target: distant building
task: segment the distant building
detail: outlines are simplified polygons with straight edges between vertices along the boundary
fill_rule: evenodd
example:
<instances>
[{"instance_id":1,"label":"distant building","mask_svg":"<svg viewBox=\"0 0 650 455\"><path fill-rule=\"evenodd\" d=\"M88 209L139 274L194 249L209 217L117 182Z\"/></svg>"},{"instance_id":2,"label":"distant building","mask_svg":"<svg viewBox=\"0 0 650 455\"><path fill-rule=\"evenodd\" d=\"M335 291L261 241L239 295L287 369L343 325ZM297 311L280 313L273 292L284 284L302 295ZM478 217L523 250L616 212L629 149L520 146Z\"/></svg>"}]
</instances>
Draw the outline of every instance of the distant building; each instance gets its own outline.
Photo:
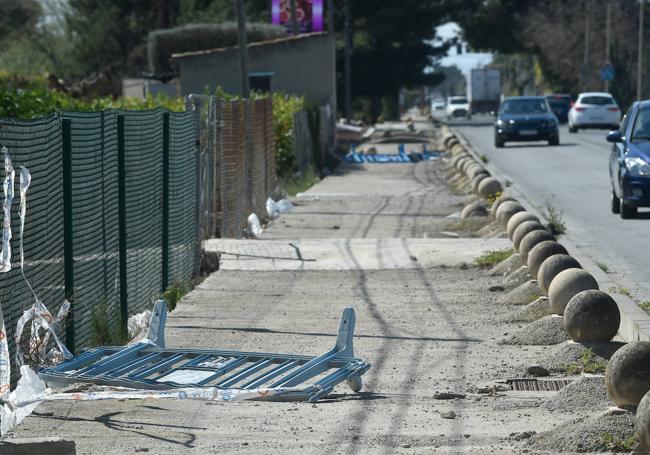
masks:
<instances>
[{"instance_id":1,"label":"distant building","mask_svg":"<svg viewBox=\"0 0 650 455\"><path fill-rule=\"evenodd\" d=\"M289 94L304 96L306 100L319 105L327 104L334 106L336 94L335 57L335 45L333 36L326 33L311 33L249 44L249 73L251 89L261 91L279 91ZM176 54L172 56L180 68L180 86L181 94L202 93L207 89L213 93L218 86L228 93L240 94L239 54L237 46L225 48Z\"/></svg>"},{"instance_id":2,"label":"distant building","mask_svg":"<svg viewBox=\"0 0 650 455\"><path fill-rule=\"evenodd\" d=\"M179 84L178 79L173 79L165 84L156 80L140 78L126 78L122 80L122 95L129 97L140 98L142 99L149 95L154 96L162 94L172 97L179 96Z\"/></svg>"}]
</instances>

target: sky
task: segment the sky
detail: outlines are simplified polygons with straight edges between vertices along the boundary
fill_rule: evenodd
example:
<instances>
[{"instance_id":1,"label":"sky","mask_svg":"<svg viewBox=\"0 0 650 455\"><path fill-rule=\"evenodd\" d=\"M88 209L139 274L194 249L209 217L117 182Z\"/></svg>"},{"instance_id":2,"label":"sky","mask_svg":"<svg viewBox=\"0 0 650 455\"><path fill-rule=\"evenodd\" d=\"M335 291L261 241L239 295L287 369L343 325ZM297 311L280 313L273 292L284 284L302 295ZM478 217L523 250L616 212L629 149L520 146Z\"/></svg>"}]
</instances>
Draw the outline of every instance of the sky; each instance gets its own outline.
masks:
<instances>
[{"instance_id":1,"label":"sky","mask_svg":"<svg viewBox=\"0 0 650 455\"><path fill-rule=\"evenodd\" d=\"M461 55L458 55L455 47L449 50L448 56L441 59L440 66L457 66L464 74L468 74L472 68L482 67L490 63L493 57L491 53L476 53L472 52L468 53L463 52ZM455 22L450 22L436 27L436 35L438 42L462 35L462 30Z\"/></svg>"}]
</instances>

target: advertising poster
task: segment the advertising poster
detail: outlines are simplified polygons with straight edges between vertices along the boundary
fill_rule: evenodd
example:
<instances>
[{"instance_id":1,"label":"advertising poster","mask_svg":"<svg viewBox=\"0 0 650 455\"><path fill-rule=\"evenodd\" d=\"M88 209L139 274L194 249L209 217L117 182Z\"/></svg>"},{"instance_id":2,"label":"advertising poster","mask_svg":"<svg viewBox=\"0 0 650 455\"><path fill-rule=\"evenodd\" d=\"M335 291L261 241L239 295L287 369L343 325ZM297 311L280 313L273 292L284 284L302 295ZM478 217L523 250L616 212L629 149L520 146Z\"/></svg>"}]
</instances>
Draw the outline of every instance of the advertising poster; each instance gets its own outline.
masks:
<instances>
[{"instance_id":1,"label":"advertising poster","mask_svg":"<svg viewBox=\"0 0 650 455\"><path fill-rule=\"evenodd\" d=\"M323 30L323 0L296 0L296 13L299 33L319 32ZM272 0L272 23L276 25L282 25L286 27L289 33L291 32L291 7L290 0Z\"/></svg>"}]
</instances>

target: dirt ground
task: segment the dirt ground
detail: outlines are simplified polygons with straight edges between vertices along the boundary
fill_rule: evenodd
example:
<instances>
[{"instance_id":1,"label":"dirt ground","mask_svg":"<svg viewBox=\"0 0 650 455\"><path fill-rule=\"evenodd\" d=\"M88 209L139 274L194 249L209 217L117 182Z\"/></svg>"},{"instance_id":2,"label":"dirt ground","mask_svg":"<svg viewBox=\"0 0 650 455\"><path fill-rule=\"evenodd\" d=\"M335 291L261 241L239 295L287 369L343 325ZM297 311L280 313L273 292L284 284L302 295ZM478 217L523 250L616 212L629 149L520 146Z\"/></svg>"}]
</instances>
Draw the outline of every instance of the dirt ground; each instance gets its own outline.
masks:
<instances>
[{"instance_id":1,"label":"dirt ground","mask_svg":"<svg viewBox=\"0 0 650 455\"><path fill-rule=\"evenodd\" d=\"M507 316L522 308L498 303L504 292L487 290L503 282L467 260L458 261L454 250L475 258L487 250L504 248L504 239L454 238L432 263L419 261L436 243L392 242L410 261L395 260L390 268L382 268L383 240L434 238L438 243L455 220L446 217L462 208L463 195L455 194L446 186L440 160L413 164L387 164L348 165L298 198L296 210L268 226L263 236L271 251L302 239L321 239L346 247L339 253L347 258L346 267L313 266L301 268L269 257L229 257L226 268L214 273L182 300L167 321L166 340L169 347L205 348L319 354L333 347L342 310L349 305L356 310L355 354L373 365L363 377L363 392L356 394L341 384L329 398L315 404L258 402L223 403L186 401L44 402L15 432L14 437L59 436L76 440L78 454L115 454L138 453L171 454L263 453L384 454L394 453L493 454L555 453L548 449L537 451L527 445L532 435L564 426L580 415L562 406L546 404L559 392L513 391L499 380L526 376L526 367L538 362L551 347L510 345L500 343L526 326L525 322L507 322ZM310 252L314 265L329 254L326 248ZM464 398L436 399L436 392L456 392ZM258 248L259 240L241 240L238 248ZM377 240L361 244L349 240L361 238ZM224 248L216 241L210 248Z\"/></svg>"}]
</instances>

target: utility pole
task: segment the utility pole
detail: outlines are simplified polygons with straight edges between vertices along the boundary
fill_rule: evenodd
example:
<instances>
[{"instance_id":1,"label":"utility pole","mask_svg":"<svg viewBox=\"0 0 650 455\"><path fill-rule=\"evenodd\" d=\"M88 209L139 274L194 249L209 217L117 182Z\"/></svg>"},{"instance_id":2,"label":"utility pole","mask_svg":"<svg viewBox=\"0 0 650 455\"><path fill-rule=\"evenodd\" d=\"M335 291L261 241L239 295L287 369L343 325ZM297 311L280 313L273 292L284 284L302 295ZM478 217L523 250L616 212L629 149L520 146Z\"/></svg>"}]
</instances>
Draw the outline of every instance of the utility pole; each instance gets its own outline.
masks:
<instances>
[{"instance_id":1,"label":"utility pole","mask_svg":"<svg viewBox=\"0 0 650 455\"><path fill-rule=\"evenodd\" d=\"M345 0L344 5L345 27L344 25L345 33L345 44L344 67L344 90L345 116L349 124L352 116L352 103L351 80L351 67L352 45L352 30L350 14L350 7L349 0Z\"/></svg>"},{"instance_id":2,"label":"utility pole","mask_svg":"<svg viewBox=\"0 0 650 455\"><path fill-rule=\"evenodd\" d=\"M584 42L584 53L583 58L582 77L582 81L583 89L587 88L589 61L589 47L590 41L589 37L590 29L590 13L593 5L592 0L585 0L585 19Z\"/></svg>"},{"instance_id":3,"label":"utility pole","mask_svg":"<svg viewBox=\"0 0 650 455\"><path fill-rule=\"evenodd\" d=\"M296 5L296 0L290 0L291 25L292 35L297 35L298 33L297 10Z\"/></svg>"},{"instance_id":4,"label":"utility pole","mask_svg":"<svg viewBox=\"0 0 650 455\"><path fill-rule=\"evenodd\" d=\"M611 1L607 0L606 7L606 63L610 64L610 41L611 37L610 33L611 19ZM604 91L609 93L609 81L605 79L604 84Z\"/></svg>"},{"instance_id":5,"label":"utility pole","mask_svg":"<svg viewBox=\"0 0 650 455\"><path fill-rule=\"evenodd\" d=\"M645 0L640 0L639 21L638 48L637 80L637 100L641 100L642 92L642 75L643 53L644 10Z\"/></svg>"},{"instance_id":6,"label":"utility pole","mask_svg":"<svg viewBox=\"0 0 650 455\"><path fill-rule=\"evenodd\" d=\"M241 83L240 92L241 97L245 99L249 98L250 88L248 66L248 51L247 44L246 21L243 4L243 0L235 0L238 31L238 42L240 66L240 79Z\"/></svg>"}]
</instances>

